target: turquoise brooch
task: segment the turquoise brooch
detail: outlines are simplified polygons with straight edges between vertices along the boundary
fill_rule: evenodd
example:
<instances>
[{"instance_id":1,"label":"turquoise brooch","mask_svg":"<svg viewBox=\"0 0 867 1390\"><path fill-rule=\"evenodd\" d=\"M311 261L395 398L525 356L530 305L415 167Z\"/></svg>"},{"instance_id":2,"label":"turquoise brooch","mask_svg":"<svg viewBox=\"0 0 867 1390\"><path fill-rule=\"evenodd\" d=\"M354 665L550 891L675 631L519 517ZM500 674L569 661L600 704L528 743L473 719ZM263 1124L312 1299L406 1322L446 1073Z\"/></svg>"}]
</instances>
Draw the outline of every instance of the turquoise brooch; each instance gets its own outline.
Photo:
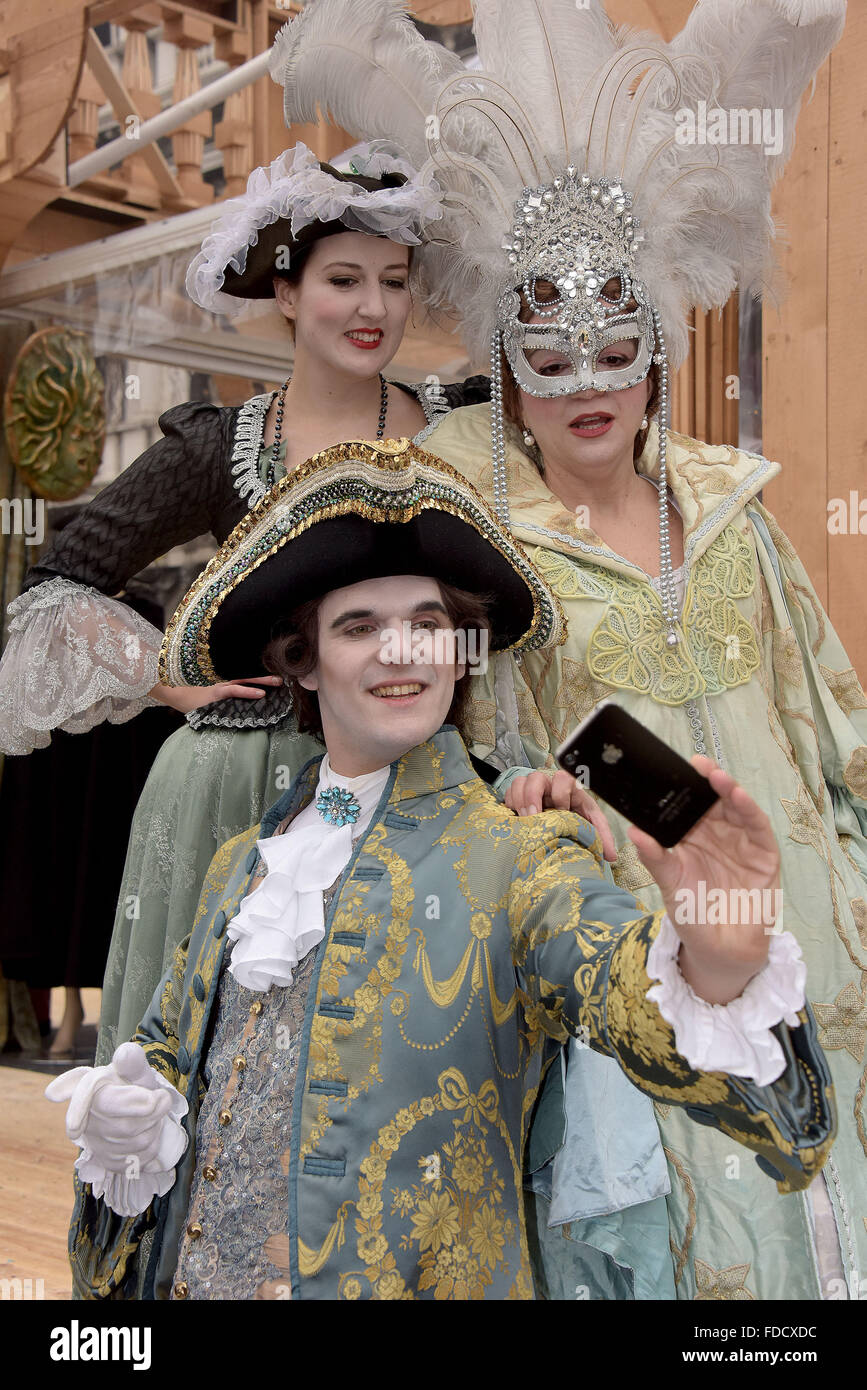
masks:
<instances>
[{"instance_id":1,"label":"turquoise brooch","mask_svg":"<svg viewBox=\"0 0 867 1390\"><path fill-rule=\"evenodd\" d=\"M320 816L326 823L338 827L357 822L361 809L360 804L356 798L348 789L337 787L323 789L317 796L315 804Z\"/></svg>"}]
</instances>

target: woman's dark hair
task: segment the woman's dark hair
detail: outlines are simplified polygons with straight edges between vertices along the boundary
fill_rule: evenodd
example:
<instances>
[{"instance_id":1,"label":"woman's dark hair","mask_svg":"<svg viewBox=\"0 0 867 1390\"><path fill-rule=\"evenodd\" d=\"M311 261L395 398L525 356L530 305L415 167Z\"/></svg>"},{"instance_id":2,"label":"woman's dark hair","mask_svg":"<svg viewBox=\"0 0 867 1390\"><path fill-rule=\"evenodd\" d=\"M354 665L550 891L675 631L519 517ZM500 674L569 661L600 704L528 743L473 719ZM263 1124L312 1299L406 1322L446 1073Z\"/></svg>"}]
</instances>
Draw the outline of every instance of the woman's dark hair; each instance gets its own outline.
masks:
<instances>
[{"instance_id":1,"label":"woman's dark hair","mask_svg":"<svg viewBox=\"0 0 867 1390\"><path fill-rule=\"evenodd\" d=\"M504 351L501 345L500 352L503 409L504 415L520 429L524 429L519 389ZM651 418L659 406L659 368L652 362L650 369L651 391L646 408L646 415ZM552 302L557 296L556 287L549 282L537 281L534 289L539 303ZM637 461L645 447L648 430L638 430L633 447L633 461ZM522 292L519 318L525 323L531 318L532 312Z\"/></svg>"},{"instance_id":2,"label":"woman's dark hair","mask_svg":"<svg viewBox=\"0 0 867 1390\"><path fill-rule=\"evenodd\" d=\"M351 230L341 224L335 224L332 232L328 232L301 246L292 254L289 267L282 270L275 271L274 279L282 279L293 285L297 286L300 282L313 248L328 235L335 234ZM407 265L408 277L412 274L415 246L410 245L406 248L408 252ZM287 319L286 322L290 336L294 343L295 335L295 325L293 320Z\"/></svg>"},{"instance_id":3,"label":"woman's dark hair","mask_svg":"<svg viewBox=\"0 0 867 1390\"><path fill-rule=\"evenodd\" d=\"M290 616L279 624L281 631L270 640L263 653L262 660L266 670L283 678L290 692L299 731L323 737L318 697L315 691L310 691L300 684L300 679L310 674L318 662L318 642L320 598L299 605ZM490 633L487 598L437 580L452 628L456 631L473 629ZM469 672L455 684L454 695L445 721L461 728L469 693Z\"/></svg>"}]
</instances>

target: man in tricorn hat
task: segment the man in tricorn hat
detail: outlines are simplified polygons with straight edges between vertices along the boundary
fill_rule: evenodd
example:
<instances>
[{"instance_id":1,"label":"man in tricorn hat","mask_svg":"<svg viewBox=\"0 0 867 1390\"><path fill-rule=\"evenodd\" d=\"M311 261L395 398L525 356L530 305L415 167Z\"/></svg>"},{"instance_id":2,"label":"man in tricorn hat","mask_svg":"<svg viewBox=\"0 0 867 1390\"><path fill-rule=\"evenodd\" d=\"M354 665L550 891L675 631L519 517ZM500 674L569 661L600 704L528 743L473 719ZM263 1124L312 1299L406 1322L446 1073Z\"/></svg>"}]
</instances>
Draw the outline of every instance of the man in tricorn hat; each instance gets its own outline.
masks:
<instances>
[{"instance_id":1,"label":"man in tricorn hat","mask_svg":"<svg viewBox=\"0 0 867 1390\"><path fill-rule=\"evenodd\" d=\"M87 1298L534 1298L520 1178L525 1140L546 1065L570 1034L616 1060L636 1087L745 1143L786 1191L804 1187L824 1162L833 1132L833 1101L792 941L754 927L680 928L679 961L653 958L664 913L650 914L602 875L597 836L579 816L555 811L520 820L501 806L475 771L456 727L468 650L529 650L563 641L562 613L542 579L472 487L439 459L401 442L336 445L279 482L237 527L183 601L166 634L160 673L167 682L205 683L261 659L288 681L301 723L321 730L328 754L310 762L260 824L221 847L211 865L191 938L182 944L132 1042L121 1045L108 1068L78 1069L50 1084L51 1098L71 1100L67 1129L81 1147L71 1249L76 1293ZM774 886L779 858L766 817L726 773L701 761L720 800L671 854L635 830L635 842L674 917L675 894L702 879L718 889ZM649 986L675 971L693 988L692 1002L721 1033L719 1070L698 1072L678 1049L685 1017L664 1017ZM761 1039L745 1037L728 1005L747 988L765 998L769 952L775 984Z\"/></svg>"}]
</instances>

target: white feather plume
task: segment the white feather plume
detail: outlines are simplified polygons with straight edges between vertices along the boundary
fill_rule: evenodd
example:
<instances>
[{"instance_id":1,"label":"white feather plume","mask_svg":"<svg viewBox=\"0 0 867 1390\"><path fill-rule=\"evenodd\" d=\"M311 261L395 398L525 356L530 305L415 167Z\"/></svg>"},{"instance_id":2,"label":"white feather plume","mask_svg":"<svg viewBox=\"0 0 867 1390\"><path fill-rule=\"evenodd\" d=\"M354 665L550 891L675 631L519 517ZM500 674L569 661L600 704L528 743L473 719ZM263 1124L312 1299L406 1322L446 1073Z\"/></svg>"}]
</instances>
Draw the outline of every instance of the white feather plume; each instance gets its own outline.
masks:
<instances>
[{"instance_id":1,"label":"white feather plume","mask_svg":"<svg viewBox=\"0 0 867 1390\"><path fill-rule=\"evenodd\" d=\"M448 78L465 71L460 59L442 46L425 40L411 21L401 0L341 0L337 3L312 0L297 18L288 22L275 36L270 65L271 77L284 86L284 111L287 124L317 120L319 106L333 123L364 140L384 139L400 143L417 165L426 160L425 126L428 115L433 111L437 92Z\"/></svg>"},{"instance_id":2,"label":"white feather plume","mask_svg":"<svg viewBox=\"0 0 867 1390\"><path fill-rule=\"evenodd\" d=\"M793 148L797 116L805 91L843 30L846 0L699 0L682 32L669 45L657 36L613 27L600 0L577 6L574 0L474 0L474 25L481 70L467 71L454 55L420 37L399 0L312 0L299 19L284 27L275 40L271 74L284 84L287 121L315 120L318 105L356 138L398 140L416 164L426 164L447 194L445 216L437 223L421 267L431 305L449 305L459 313L466 343L474 355L484 353L496 320L496 302L513 278L502 245L523 188L547 184L570 163L594 176L621 180L634 196L634 212L646 237L636 256L641 277L661 317L674 365L687 354L687 310L723 304L737 286L756 293L772 279L774 264L770 191ZM682 140L685 119L698 116L703 109L779 111L779 140L724 144Z\"/></svg>"}]
</instances>

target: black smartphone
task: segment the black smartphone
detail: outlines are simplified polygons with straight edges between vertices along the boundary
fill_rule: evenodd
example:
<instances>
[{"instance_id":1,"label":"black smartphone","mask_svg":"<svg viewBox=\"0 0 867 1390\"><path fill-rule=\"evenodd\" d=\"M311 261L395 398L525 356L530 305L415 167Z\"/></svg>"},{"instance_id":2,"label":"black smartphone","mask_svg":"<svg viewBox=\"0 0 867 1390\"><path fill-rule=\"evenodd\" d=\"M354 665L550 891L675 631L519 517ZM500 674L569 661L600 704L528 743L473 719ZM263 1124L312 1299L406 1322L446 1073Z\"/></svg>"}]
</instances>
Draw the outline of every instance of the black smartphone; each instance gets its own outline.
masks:
<instances>
[{"instance_id":1,"label":"black smartphone","mask_svg":"<svg viewBox=\"0 0 867 1390\"><path fill-rule=\"evenodd\" d=\"M616 704L605 700L570 736L556 752L561 766L636 826L650 834L666 848L676 845L719 798L706 778L700 775L689 762Z\"/></svg>"}]
</instances>

